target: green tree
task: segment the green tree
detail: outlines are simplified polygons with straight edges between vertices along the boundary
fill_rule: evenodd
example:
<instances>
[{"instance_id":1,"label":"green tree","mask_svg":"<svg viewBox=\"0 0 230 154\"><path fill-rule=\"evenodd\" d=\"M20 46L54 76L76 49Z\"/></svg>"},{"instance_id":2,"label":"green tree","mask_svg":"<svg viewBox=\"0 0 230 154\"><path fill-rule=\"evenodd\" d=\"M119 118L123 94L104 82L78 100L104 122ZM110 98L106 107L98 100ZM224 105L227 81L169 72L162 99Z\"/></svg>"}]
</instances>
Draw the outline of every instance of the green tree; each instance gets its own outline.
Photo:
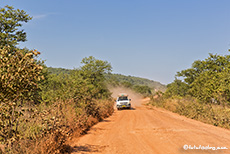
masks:
<instances>
[{"instance_id":1,"label":"green tree","mask_svg":"<svg viewBox=\"0 0 230 154\"><path fill-rule=\"evenodd\" d=\"M143 85L136 85L133 87L134 91L135 91L146 96L152 95L151 94L151 88L147 86Z\"/></svg>"},{"instance_id":2,"label":"green tree","mask_svg":"<svg viewBox=\"0 0 230 154\"><path fill-rule=\"evenodd\" d=\"M80 74L83 78L83 80L86 80L88 84L88 89L89 93L91 96L91 98L100 98L104 96L108 97L109 95L108 90L106 87L105 82L105 78L104 74L106 73L110 73L112 69L111 64L110 64L106 61L99 60L95 58L92 56L91 56L83 59L81 63L84 64L80 69Z\"/></svg>"},{"instance_id":3,"label":"green tree","mask_svg":"<svg viewBox=\"0 0 230 154\"><path fill-rule=\"evenodd\" d=\"M131 83L127 81L123 81L122 83L121 81L121 85L127 88L133 88L133 84L131 84Z\"/></svg>"},{"instance_id":4,"label":"green tree","mask_svg":"<svg viewBox=\"0 0 230 154\"><path fill-rule=\"evenodd\" d=\"M69 86L65 83L69 81L69 76L68 74L64 74L60 73L62 74L48 74L47 79L46 79L44 84L41 86L42 90L41 91L42 101L46 102L47 103L53 102L57 100L65 100L65 98L64 98L67 91L66 90L67 86ZM70 87L68 87L68 88L72 88Z\"/></svg>"},{"instance_id":5,"label":"green tree","mask_svg":"<svg viewBox=\"0 0 230 154\"><path fill-rule=\"evenodd\" d=\"M47 76L47 80L45 82L42 87L42 100L46 102L52 102L58 99L61 100L73 99L77 102L86 100L86 102L90 102L93 99L98 99L105 97L105 98L110 96L110 94L107 89L105 81L105 76L104 78L105 73L109 73L111 70L111 65L106 61L98 60L91 56L92 57L84 58L82 61L83 67L82 65L79 69L71 70L66 71L60 70L58 72L54 71L58 74L50 74Z\"/></svg>"},{"instance_id":6,"label":"green tree","mask_svg":"<svg viewBox=\"0 0 230 154\"><path fill-rule=\"evenodd\" d=\"M188 93L189 86L185 83L180 80L179 80L176 78L173 83L171 83L167 85L167 89L164 95L167 97L178 96L186 96Z\"/></svg>"},{"instance_id":7,"label":"green tree","mask_svg":"<svg viewBox=\"0 0 230 154\"><path fill-rule=\"evenodd\" d=\"M26 34L23 29L21 30L18 28L22 27L22 23L25 22L26 24L29 20L33 19L23 10L18 10L20 9L15 10L12 6L8 6L8 5L3 8L0 8L0 41L0 46L1 48L8 45L12 47L14 47L19 43L17 42L22 42L26 41Z\"/></svg>"},{"instance_id":8,"label":"green tree","mask_svg":"<svg viewBox=\"0 0 230 154\"><path fill-rule=\"evenodd\" d=\"M230 75L229 77L230 69L230 55L220 56L222 55L216 55L210 54L208 58L204 60L195 61L192 65L192 67L190 68L177 73L177 76L182 77L184 77L184 81L188 84L189 88L188 93L189 91L189 94L203 101L208 102L217 102L222 104L230 100L228 96L230 95L230 84L229 86L230 80Z\"/></svg>"},{"instance_id":9,"label":"green tree","mask_svg":"<svg viewBox=\"0 0 230 154\"><path fill-rule=\"evenodd\" d=\"M179 71L176 76L180 77L184 77L184 81L190 85L194 81L195 81L197 77L198 77L204 72L210 71L215 72L222 72L225 70L230 70L230 55L223 56L219 55L217 55L209 54L209 56L207 59L200 61L202 60L198 60L193 63L191 68L184 70L183 69L180 73Z\"/></svg>"},{"instance_id":10,"label":"green tree","mask_svg":"<svg viewBox=\"0 0 230 154\"><path fill-rule=\"evenodd\" d=\"M109 98L111 95L107 87L106 88L105 78L104 74L109 73L110 73L112 68L110 64L106 61L99 60L95 58L92 56L83 59L81 63L84 65L80 67L79 72L77 72L80 76L82 80L80 82L81 89L79 89L85 93L86 93L86 97L84 99L85 108L85 112L89 115L96 117L100 114L97 106L95 101L92 100L96 99ZM79 83L79 80L75 80L78 81Z\"/></svg>"}]
</instances>

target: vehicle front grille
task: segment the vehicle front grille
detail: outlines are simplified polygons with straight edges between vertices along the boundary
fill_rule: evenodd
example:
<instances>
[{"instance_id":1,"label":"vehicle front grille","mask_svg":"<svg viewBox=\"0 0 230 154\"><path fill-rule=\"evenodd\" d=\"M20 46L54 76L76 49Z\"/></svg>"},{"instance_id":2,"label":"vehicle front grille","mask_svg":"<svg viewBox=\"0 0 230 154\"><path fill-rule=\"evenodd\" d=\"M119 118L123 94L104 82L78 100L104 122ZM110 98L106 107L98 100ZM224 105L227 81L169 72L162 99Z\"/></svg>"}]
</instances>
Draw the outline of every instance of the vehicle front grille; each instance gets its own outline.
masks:
<instances>
[{"instance_id":1,"label":"vehicle front grille","mask_svg":"<svg viewBox=\"0 0 230 154\"><path fill-rule=\"evenodd\" d=\"M119 104L123 105L127 105L129 103L127 102L122 102Z\"/></svg>"}]
</instances>

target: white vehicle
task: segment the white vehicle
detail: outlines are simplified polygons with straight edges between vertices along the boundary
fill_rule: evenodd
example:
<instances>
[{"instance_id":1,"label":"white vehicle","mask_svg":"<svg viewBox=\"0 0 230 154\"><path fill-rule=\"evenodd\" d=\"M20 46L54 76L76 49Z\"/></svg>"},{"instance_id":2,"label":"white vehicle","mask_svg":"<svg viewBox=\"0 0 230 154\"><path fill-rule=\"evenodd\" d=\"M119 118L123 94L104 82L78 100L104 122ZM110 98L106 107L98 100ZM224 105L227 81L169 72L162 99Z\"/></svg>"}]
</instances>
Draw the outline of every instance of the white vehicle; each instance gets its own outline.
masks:
<instances>
[{"instance_id":1,"label":"white vehicle","mask_svg":"<svg viewBox=\"0 0 230 154\"><path fill-rule=\"evenodd\" d=\"M122 94L119 94L116 100L116 106L118 110L124 108L132 109L131 108L131 99L128 99L128 95L124 93L120 93Z\"/></svg>"}]
</instances>

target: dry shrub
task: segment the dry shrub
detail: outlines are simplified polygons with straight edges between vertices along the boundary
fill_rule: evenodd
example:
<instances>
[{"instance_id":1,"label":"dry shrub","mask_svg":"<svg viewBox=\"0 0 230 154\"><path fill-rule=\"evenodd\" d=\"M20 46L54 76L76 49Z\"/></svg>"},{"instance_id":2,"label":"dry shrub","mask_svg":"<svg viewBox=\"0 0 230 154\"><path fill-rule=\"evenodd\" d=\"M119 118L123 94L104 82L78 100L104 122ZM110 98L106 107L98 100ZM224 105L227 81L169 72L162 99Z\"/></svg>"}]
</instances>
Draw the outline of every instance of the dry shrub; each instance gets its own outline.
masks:
<instances>
[{"instance_id":1,"label":"dry shrub","mask_svg":"<svg viewBox=\"0 0 230 154\"><path fill-rule=\"evenodd\" d=\"M98 120L100 121L107 117L111 115L114 111L113 105L114 105L112 100L98 100L96 104L97 104L97 107L99 111Z\"/></svg>"},{"instance_id":2,"label":"dry shrub","mask_svg":"<svg viewBox=\"0 0 230 154\"><path fill-rule=\"evenodd\" d=\"M110 100L93 100L94 107L90 110L94 110L96 114L92 115L88 115L86 112L87 109L84 107L88 107L85 104L77 103L73 100L67 101L57 101L49 105L43 104L37 106L29 107L25 107L25 113L20 124L19 129L20 135L25 136L15 143L12 149L7 152L17 154L17 153L34 154L49 154L70 153L71 149L67 141L74 137L78 137L85 133L95 124L107 117L113 113L113 102Z\"/></svg>"},{"instance_id":3,"label":"dry shrub","mask_svg":"<svg viewBox=\"0 0 230 154\"><path fill-rule=\"evenodd\" d=\"M91 127L97 123L101 120L107 117L113 113L113 102L112 104L110 100L94 100L95 105L95 109L93 110L98 110L97 115L95 116L87 115L84 111L84 109L81 109L75 110L74 104L77 104L73 101L70 101L66 103L63 103L62 107L59 107L59 114L62 114L62 118L60 121L59 126L61 126L62 127L57 127L50 132L46 137L41 139L40 144L38 144L37 148L40 154L41 153L45 154L52 153L69 153L71 150L70 146L67 143L67 141L74 137L77 137L82 135L83 134L87 133L90 127ZM56 113L52 113L56 115L58 114Z\"/></svg>"},{"instance_id":4,"label":"dry shrub","mask_svg":"<svg viewBox=\"0 0 230 154\"><path fill-rule=\"evenodd\" d=\"M38 144L39 148L37 148L38 151L36 152L43 154L54 154L65 153L70 152L70 147L67 145L65 143L67 139L67 135L64 133L57 130L58 131L53 132L46 137L41 140L39 146Z\"/></svg>"},{"instance_id":5,"label":"dry shrub","mask_svg":"<svg viewBox=\"0 0 230 154\"><path fill-rule=\"evenodd\" d=\"M165 109L175 112L177 108L178 102L177 100L173 99L169 99L166 103L165 101L164 107Z\"/></svg>"},{"instance_id":6,"label":"dry shrub","mask_svg":"<svg viewBox=\"0 0 230 154\"><path fill-rule=\"evenodd\" d=\"M200 102L197 100L191 97L177 97L167 98L159 97L157 98L152 98L150 102L151 105L164 108L170 111L174 112L192 119L198 120L202 122L206 123L225 128L229 129L230 127L230 110L229 108L218 105L208 104Z\"/></svg>"}]
</instances>

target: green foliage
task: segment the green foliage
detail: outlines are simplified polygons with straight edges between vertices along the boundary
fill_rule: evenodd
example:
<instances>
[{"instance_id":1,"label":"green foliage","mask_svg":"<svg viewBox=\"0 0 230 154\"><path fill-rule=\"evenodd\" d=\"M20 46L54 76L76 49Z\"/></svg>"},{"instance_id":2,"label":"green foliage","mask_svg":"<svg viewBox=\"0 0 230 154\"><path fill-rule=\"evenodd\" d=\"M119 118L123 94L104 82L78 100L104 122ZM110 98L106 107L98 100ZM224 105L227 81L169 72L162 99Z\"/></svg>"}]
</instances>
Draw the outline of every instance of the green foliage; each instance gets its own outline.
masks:
<instances>
[{"instance_id":1,"label":"green foliage","mask_svg":"<svg viewBox=\"0 0 230 154\"><path fill-rule=\"evenodd\" d=\"M119 74L105 74L105 76L107 80L108 84L112 85L116 85L114 86L121 84L119 85L124 85L125 87L129 87L137 85L142 86L147 86L151 88L152 92L156 89L156 90L161 91L165 92L164 91L166 90L166 86L158 82L151 80L137 77L131 76L127 76Z\"/></svg>"},{"instance_id":2,"label":"green foliage","mask_svg":"<svg viewBox=\"0 0 230 154\"><path fill-rule=\"evenodd\" d=\"M110 73L112 66L106 61L98 60L91 56L82 60L83 66L79 69L72 70L60 69L57 71L46 67L42 62L35 59L40 53L36 51L31 51L27 49L19 49L15 46L20 42L26 41L26 33L22 30L17 29L22 26L22 22L27 22L32 19L22 10L16 9L15 11L13 7L8 6L0 9L0 73L0 141L5 148L5 153L63 153L68 147L65 142L76 129L80 131L81 134L98 121L112 114L113 110L113 104L110 98L110 94L106 86L104 74ZM48 73L53 70L55 74ZM0 148L0 153L2 152Z\"/></svg>"},{"instance_id":3,"label":"green foliage","mask_svg":"<svg viewBox=\"0 0 230 154\"><path fill-rule=\"evenodd\" d=\"M201 73L210 71L214 72L218 72L229 71L230 65L230 55L223 56L219 55L217 55L209 54L209 57L206 59L202 61L200 60L195 61L192 65L192 68L184 70L181 70L183 71L177 73L177 76L180 76L185 77L184 81L190 85L196 78L200 76Z\"/></svg>"},{"instance_id":4,"label":"green foliage","mask_svg":"<svg viewBox=\"0 0 230 154\"><path fill-rule=\"evenodd\" d=\"M120 85L121 85L127 88L133 88L134 85L131 83L127 81L124 81L120 83ZM119 83L117 84L119 85Z\"/></svg>"},{"instance_id":5,"label":"green foliage","mask_svg":"<svg viewBox=\"0 0 230 154\"><path fill-rule=\"evenodd\" d=\"M144 86L136 85L133 87L134 91L135 91L139 93L145 95L143 96L148 96L152 94L151 92L151 88L147 86Z\"/></svg>"},{"instance_id":6,"label":"green foliage","mask_svg":"<svg viewBox=\"0 0 230 154\"><path fill-rule=\"evenodd\" d=\"M57 75L52 74L48 74L47 79L42 87L41 95L44 102L55 102L57 100L65 100L65 98L64 98L66 90L65 87L67 87L66 83L68 76L66 75L61 74Z\"/></svg>"},{"instance_id":7,"label":"green foliage","mask_svg":"<svg viewBox=\"0 0 230 154\"><path fill-rule=\"evenodd\" d=\"M156 91L165 91L166 87L166 86L158 82L142 78L130 76L127 76L119 74L106 74L107 84L110 86L115 87L119 86L131 89L138 93L142 94L144 97L149 96L153 94L155 94Z\"/></svg>"},{"instance_id":8,"label":"green foliage","mask_svg":"<svg viewBox=\"0 0 230 154\"><path fill-rule=\"evenodd\" d=\"M113 86L111 87L121 86L132 89L137 91L135 91L139 93L141 92L143 94L143 92L139 91L137 90L139 89L140 88L134 88L135 86L139 87L138 86L142 87L142 86L146 88L149 87L151 91L151 93L155 93L155 89L159 91L165 91L166 87L166 86L157 82L150 80L147 79L130 76L128 76L117 74L112 74L109 72L107 72L102 75L106 78L105 79L106 85ZM64 74L71 74L72 70L60 68L48 68L48 70L50 73L58 75L63 73ZM145 94L144 95L149 95L149 91L147 90L145 90ZM145 87L146 86L148 87Z\"/></svg>"},{"instance_id":9,"label":"green foliage","mask_svg":"<svg viewBox=\"0 0 230 154\"><path fill-rule=\"evenodd\" d=\"M1 51L1 83L1 103L0 114L1 118L0 125L1 123L0 136L1 142L7 146L6 150L10 152L20 151L23 153L28 150L24 149L35 145L35 141L39 142L41 147L48 153L59 151L64 148L66 139L75 128L70 128L71 123L66 123L68 120L67 116L71 116L75 124L83 115L84 119L80 121L87 123L87 118L91 117L100 120L112 113L113 109L113 104L110 98L110 94L105 84L105 79L104 74L109 72L111 70L111 66L106 62L91 57L83 59L83 65L80 69L76 69L67 74L62 73L58 74L45 74L46 72L42 66L34 57L39 54L37 51L26 51L17 49L13 53L15 54L9 54L8 50L4 48ZM35 104L25 103L28 101L33 101L39 93L43 103L39 104ZM22 141L26 142L27 145L23 145ZM32 144L27 143L28 139ZM66 102L71 102L71 104L66 104ZM68 110L66 109L66 105L68 106ZM80 128L85 124L81 124ZM41 82L42 79L46 80Z\"/></svg>"},{"instance_id":10,"label":"green foliage","mask_svg":"<svg viewBox=\"0 0 230 154\"><path fill-rule=\"evenodd\" d=\"M175 79L173 83L167 85L167 89L165 93L164 92L164 96L168 97L177 96L186 96L188 93L189 86L185 83L180 80L176 79Z\"/></svg>"},{"instance_id":11,"label":"green foliage","mask_svg":"<svg viewBox=\"0 0 230 154\"><path fill-rule=\"evenodd\" d=\"M84 81L85 79L88 85L88 91L91 96L91 98L102 98L103 96L100 94L104 94L105 97L106 93L108 98L109 95L108 90L106 87L105 83L105 79L104 74L106 73L110 73L112 69L111 65L106 61L98 60L91 56L89 57L87 59L87 57L83 59L81 63L84 64L80 69L80 74L83 78Z\"/></svg>"},{"instance_id":12,"label":"green foliage","mask_svg":"<svg viewBox=\"0 0 230 154\"><path fill-rule=\"evenodd\" d=\"M230 92L230 75L229 77L230 69L230 55L223 56L210 54L208 58L202 61L195 61L190 69L187 69L177 73L177 76L182 77L184 77L184 81L188 84L189 88L188 92L189 92L190 95L195 97L203 101L208 102L216 102L220 104L224 104L225 106L225 103L229 104L230 96L229 98Z\"/></svg>"},{"instance_id":13,"label":"green foliage","mask_svg":"<svg viewBox=\"0 0 230 154\"><path fill-rule=\"evenodd\" d=\"M26 41L26 33L23 31L25 30L19 30L19 26L20 28L22 26L22 22L27 22L32 19L24 10L18 10L20 9L15 10L12 6L8 6L8 5L3 8L0 8L0 41L0 47L9 46L14 47L19 43L17 42L22 42Z\"/></svg>"},{"instance_id":14,"label":"green foliage","mask_svg":"<svg viewBox=\"0 0 230 154\"><path fill-rule=\"evenodd\" d=\"M91 56L83 59L82 62L83 65L78 69L72 70L67 74L62 73L58 74L49 74L47 80L42 89L42 97L43 101L51 103L60 100L66 101L65 100L73 99L76 103L78 108L84 109L84 112L89 116L98 118L100 114L95 99L106 99L110 98L110 93L106 86L104 74L111 71L111 65L106 61L98 60Z\"/></svg>"},{"instance_id":15,"label":"green foliage","mask_svg":"<svg viewBox=\"0 0 230 154\"><path fill-rule=\"evenodd\" d=\"M204 60L198 60L193 63L191 68L178 72L176 76L184 78L184 82L176 78L173 83L167 85L167 89L163 96L159 95L151 98L151 103L152 105L165 108L169 110L193 119L194 119L217 126L226 128L230 128L229 122L230 118L229 106L230 104L230 55L223 56L210 54L208 58Z\"/></svg>"},{"instance_id":16,"label":"green foliage","mask_svg":"<svg viewBox=\"0 0 230 154\"><path fill-rule=\"evenodd\" d=\"M45 102L52 102L56 100L60 100L75 99L75 101L81 100L83 99L89 102L93 99L108 98L110 97L110 94L105 84L105 79L104 74L110 72L111 70L111 66L108 62L100 60L98 60L93 57L88 57L90 58L84 58L82 62L84 65L79 69L71 70L68 74L66 73L50 74L48 75L47 80L42 89L42 97Z\"/></svg>"},{"instance_id":17,"label":"green foliage","mask_svg":"<svg viewBox=\"0 0 230 154\"><path fill-rule=\"evenodd\" d=\"M48 67L47 70L49 73L58 75L61 74L69 74L73 71L70 69L60 68L56 68Z\"/></svg>"}]
</instances>

